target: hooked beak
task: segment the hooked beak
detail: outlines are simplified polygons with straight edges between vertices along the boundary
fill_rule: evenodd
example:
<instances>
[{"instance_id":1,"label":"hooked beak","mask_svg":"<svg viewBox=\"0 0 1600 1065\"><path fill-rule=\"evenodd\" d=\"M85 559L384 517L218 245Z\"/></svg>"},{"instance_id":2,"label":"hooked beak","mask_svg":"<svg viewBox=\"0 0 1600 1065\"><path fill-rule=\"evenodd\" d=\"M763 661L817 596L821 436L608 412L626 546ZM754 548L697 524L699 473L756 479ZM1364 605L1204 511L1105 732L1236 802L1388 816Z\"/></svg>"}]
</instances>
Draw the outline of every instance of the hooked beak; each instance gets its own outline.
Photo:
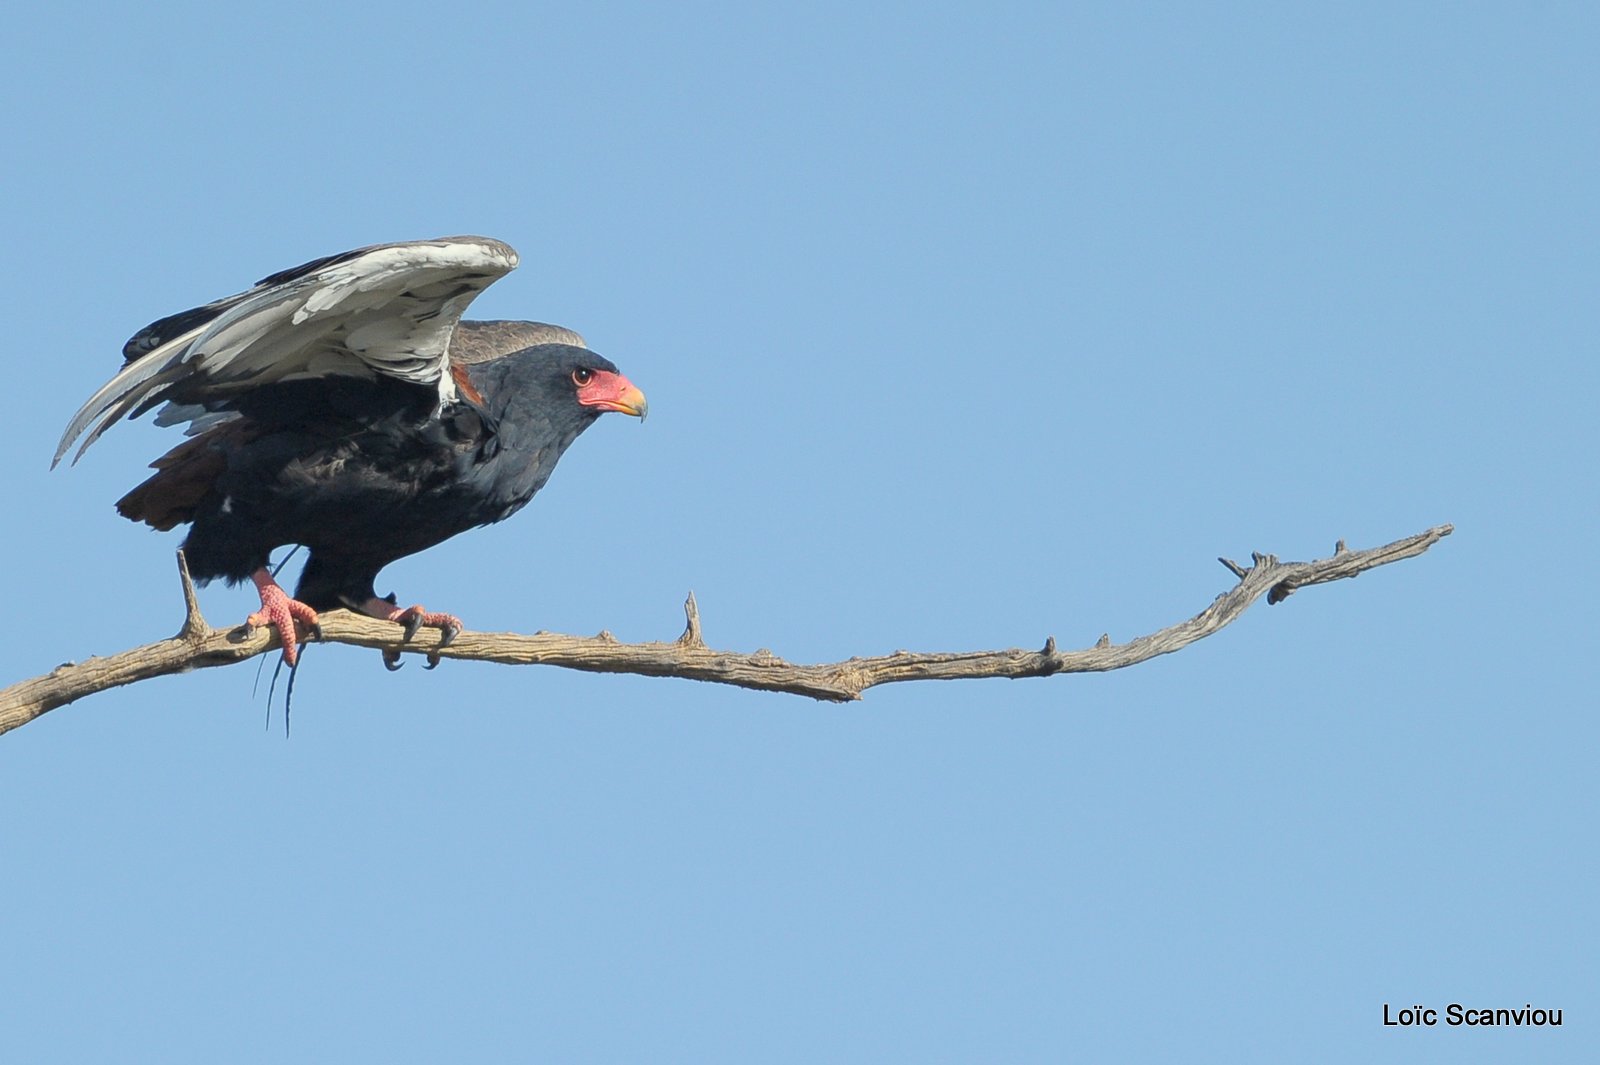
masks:
<instances>
[{"instance_id":1,"label":"hooked beak","mask_svg":"<svg viewBox=\"0 0 1600 1065\"><path fill-rule=\"evenodd\" d=\"M642 423L646 419L648 412L648 405L646 397L641 390L624 380L626 387L622 392L606 409L638 417Z\"/></svg>"},{"instance_id":2,"label":"hooked beak","mask_svg":"<svg viewBox=\"0 0 1600 1065\"><path fill-rule=\"evenodd\" d=\"M595 373L592 379L579 390L578 397L581 404L602 410L622 413L640 418L642 423L648 412L648 403L642 391L621 375L601 371Z\"/></svg>"}]
</instances>

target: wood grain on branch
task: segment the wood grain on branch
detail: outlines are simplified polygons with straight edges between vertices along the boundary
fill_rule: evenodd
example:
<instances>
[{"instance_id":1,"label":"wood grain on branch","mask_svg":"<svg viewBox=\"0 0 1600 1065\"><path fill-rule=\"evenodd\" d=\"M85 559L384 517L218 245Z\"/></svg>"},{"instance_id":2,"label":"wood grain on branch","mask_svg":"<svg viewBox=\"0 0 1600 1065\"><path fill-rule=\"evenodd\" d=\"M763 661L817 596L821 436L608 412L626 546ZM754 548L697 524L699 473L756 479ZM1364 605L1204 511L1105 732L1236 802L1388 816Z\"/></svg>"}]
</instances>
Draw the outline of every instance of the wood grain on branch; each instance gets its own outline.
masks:
<instances>
[{"instance_id":1,"label":"wood grain on branch","mask_svg":"<svg viewBox=\"0 0 1600 1065\"><path fill-rule=\"evenodd\" d=\"M508 664L544 664L582 670L683 678L839 701L853 700L873 686L902 681L1032 677L1121 669L1182 648L1230 624L1262 593L1274 604L1301 588L1355 576L1368 570L1421 554L1454 530L1446 524L1380 547L1352 552L1340 540L1332 557L1310 562L1281 562L1271 555L1254 554L1251 566L1220 560L1239 580L1196 616L1120 645L1105 636L1087 650L1060 651L1049 637L1041 649L934 653L898 652L825 664L793 664L764 649L750 654L710 649L703 640L697 606L692 593L685 604L686 630L674 642L620 643L607 632L591 638L545 633L533 634L463 632L449 647L437 648L437 632L425 630L407 644L396 625L340 610L322 615L323 640L371 648ZM180 551L179 568L186 608L185 624L175 637L112 655L62 665L49 673L0 690L0 734L89 694L159 676L242 661L277 648L277 638L270 630L214 629L205 622Z\"/></svg>"}]
</instances>

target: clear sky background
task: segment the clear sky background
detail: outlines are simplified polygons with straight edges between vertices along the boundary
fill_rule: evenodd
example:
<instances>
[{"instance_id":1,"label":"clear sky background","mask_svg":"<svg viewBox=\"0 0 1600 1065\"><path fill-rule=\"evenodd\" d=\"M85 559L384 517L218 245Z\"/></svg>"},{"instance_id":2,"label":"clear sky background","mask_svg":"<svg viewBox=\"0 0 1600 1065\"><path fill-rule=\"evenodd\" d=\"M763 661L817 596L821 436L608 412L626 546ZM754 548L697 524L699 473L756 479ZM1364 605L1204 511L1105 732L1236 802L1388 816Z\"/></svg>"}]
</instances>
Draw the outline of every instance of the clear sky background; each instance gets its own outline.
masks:
<instances>
[{"instance_id":1,"label":"clear sky background","mask_svg":"<svg viewBox=\"0 0 1600 1065\"><path fill-rule=\"evenodd\" d=\"M948 650L1122 641L1196 613L1233 582L1216 556L1320 557L1454 522L1457 532L1424 557L1293 596L1180 653L1111 675L879 688L849 707L682 682L455 663L386 674L375 651L313 646L299 678L290 738L248 663L95 695L0 739L0 1059L19 1062L882 1062L1596 1060L1596 281L1600 18L1592 5L810 6L322 4L21 7L7 15L3 86L8 380L1 683L171 635L182 621L170 536L128 525L110 505L177 436L143 422L116 427L75 469L46 472L58 433L140 326L312 257L368 243L475 231L512 242L524 265L476 302L475 317L537 317L579 329L649 394L649 424L608 417L586 434L526 512L387 569L378 589L461 614L473 628L672 638L692 588L712 645L815 662L897 649ZM1499 1031L1384 1029L1383 1004L1563 1007L1563 1029ZM213 624L242 620L253 594L216 585L201 594Z\"/></svg>"}]
</instances>

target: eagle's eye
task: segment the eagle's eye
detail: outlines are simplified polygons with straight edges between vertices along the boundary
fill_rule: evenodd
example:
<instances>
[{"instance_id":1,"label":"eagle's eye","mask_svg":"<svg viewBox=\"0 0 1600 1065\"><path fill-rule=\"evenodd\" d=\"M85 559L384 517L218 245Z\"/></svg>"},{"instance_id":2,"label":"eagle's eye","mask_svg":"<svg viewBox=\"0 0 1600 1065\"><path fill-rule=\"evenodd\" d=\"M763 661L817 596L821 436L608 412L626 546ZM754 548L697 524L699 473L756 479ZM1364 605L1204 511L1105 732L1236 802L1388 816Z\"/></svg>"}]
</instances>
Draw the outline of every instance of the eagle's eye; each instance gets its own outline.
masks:
<instances>
[{"instance_id":1,"label":"eagle's eye","mask_svg":"<svg viewBox=\"0 0 1600 1065\"><path fill-rule=\"evenodd\" d=\"M573 371L571 377L575 385L581 387L587 385L592 379L594 375L594 371L587 369L581 368Z\"/></svg>"}]
</instances>

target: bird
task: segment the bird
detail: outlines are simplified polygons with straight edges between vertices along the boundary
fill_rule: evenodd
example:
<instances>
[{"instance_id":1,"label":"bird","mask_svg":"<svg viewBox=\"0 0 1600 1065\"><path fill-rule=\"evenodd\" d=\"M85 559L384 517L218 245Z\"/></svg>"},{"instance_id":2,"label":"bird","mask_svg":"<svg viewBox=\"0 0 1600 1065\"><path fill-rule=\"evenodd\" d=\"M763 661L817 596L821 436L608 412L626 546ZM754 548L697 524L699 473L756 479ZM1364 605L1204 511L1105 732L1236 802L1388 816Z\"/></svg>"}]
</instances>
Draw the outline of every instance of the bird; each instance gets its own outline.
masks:
<instances>
[{"instance_id":1,"label":"bird","mask_svg":"<svg viewBox=\"0 0 1600 1065\"><path fill-rule=\"evenodd\" d=\"M114 423L158 408L157 425L187 424L186 439L150 464L155 472L116 503L120 515L163 532L188 524L182 548L195 581L253 582L261 602L245 627L270 626L277 633L286 665L295 666L300 651L297 621L316 638L320 613L342 607L402 625L406 641L424 627L440 630L439 648L454 640L464 627L459 617L377 595L374 584L382 567L468 530L503 520L525 506L546 483L566 448L606 411L644 418L649 410L643 393L573 330L533 321L464 321L461 317L477 294L518 265L517 251L486 236L457 236L365 246L271 274L245 291L157 320L126 341L123 368L83 404L62 434L51 468L82 438L73 463ZM278 584L269 563L273 550L295 544L310 552L292 597ZM399 651L385 651L385 666L399 669Z\"/></svg>"}]
</instances>

